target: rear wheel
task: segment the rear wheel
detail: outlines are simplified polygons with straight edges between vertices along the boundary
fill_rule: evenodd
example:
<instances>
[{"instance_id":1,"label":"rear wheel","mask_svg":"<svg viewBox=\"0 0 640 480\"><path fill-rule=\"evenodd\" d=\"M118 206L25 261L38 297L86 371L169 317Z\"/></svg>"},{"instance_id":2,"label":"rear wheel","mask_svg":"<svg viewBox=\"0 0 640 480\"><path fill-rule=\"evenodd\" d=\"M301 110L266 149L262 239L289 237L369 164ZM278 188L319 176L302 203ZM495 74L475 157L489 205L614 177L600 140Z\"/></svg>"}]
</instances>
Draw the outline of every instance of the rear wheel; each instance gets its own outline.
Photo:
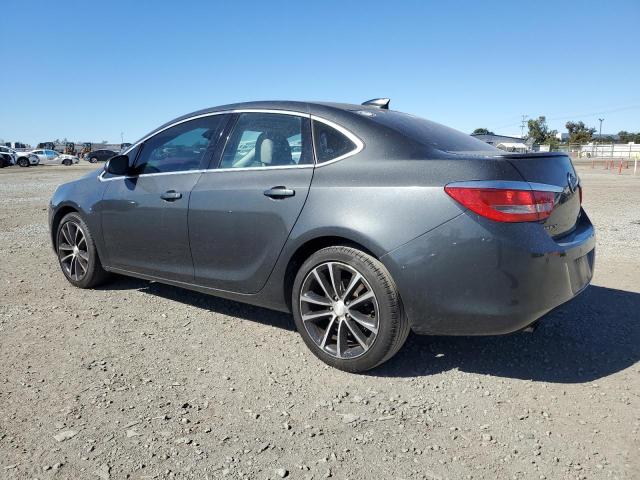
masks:
<instances>
[{"instance_id":1,"label":"rear wheel","mask_svg":"<svg viewBox=\"0 0 640 480\"><path fill-rule=\"evenodd\" d=\"M77 213L69 213L63 218L58 227L56 238L56 247L61 268L68 281L75 286L81 288L92 288L99 285L107 280L109 275L102 267L93 239L86 224Z\"/></svg>"},{"instance_id":2,"label":"rear wheel","mask_svg":"<svg viewBox=\"0 0 640 480\"><path fill-rule=\"evenodd\" d=\"M24 157L23 157L19 159L18 160L17 162L20 167L28 167L30 164L28 159Z\"/></svg>"},{"instance_id":3,"label":"rear wheel","mask_svg":"<svg viewBox=\"0 0 640 480\"><path fill-rule=\"evenodd\" d=\"M337 246L322 249L311 256L301 267L294 282L292 297L293 314L296 326L304 341L314 354L324 362L336 368L351 372L361 372L373 368L392 357L404 343L409 332L409 324L402 310L401 301L393 280L383 264L368 254L351 247Z\"/></svg>"},{"instance_id":4,"label":"rear wheel","mask_svg":"<svg viewBox=\"0 0 640 480\"><path fill-rule=\"evenodd\" d=\"M98 158L96 157L90 157L89 162L92 163L96 163L98 162Z\"/></svg>"},{"instance_id":5,"label":"rear wheel","mask_svg":"<svg viewBox=\"0 0 640 480\"><path fill-rule=\"evenodd\" d=\"M67 159L63 160L62 164L66 166L68 166L72 165L72 161L70 159Z\"/></svg>"}]
</instances>

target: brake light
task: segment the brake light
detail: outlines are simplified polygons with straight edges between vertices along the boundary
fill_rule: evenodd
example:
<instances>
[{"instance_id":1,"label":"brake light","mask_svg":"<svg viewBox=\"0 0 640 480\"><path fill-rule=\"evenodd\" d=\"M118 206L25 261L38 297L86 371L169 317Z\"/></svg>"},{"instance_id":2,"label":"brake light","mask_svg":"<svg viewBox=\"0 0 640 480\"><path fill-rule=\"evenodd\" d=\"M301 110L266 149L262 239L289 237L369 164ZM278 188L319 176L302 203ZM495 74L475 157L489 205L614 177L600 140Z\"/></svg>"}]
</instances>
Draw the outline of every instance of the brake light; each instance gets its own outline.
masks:
<instances>
[{"instance_id":1,"label":"brake light","mask_svg":"<svg viewBox=\"0 0 640 480\"><path fill-rule=\"evenodd\" d=\"M445 192L465 207L482 216L498 222L528 222L544 220L550 216L555 204L555 196L554 192L544 191L509 189L461 187L455 186L445 186Z\"/></svg>"}]
</instances>

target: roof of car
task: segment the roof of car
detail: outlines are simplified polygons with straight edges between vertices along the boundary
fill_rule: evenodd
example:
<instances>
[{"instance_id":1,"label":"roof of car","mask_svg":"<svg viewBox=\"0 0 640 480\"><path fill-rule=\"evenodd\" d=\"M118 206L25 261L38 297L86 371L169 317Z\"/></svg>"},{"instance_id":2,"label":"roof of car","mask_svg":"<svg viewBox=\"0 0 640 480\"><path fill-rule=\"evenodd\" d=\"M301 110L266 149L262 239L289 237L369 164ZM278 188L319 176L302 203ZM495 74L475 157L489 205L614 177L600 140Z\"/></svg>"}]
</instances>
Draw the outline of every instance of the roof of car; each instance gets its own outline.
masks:
<instances>
[{"instance_id":1,"label":"roof of car","mask_svg":"<svg viewBox=\"0 0 640 480\"><path fill-rule=\"evenodd\" d=\"M336 115L353 113L353 112L369 110L372 111L380 111L380 108L375 106L332 102L312 102L298 101L273 100L269 101L256 101L228 104L207 108L189 113L173 119L158 127L144 137L147 137L177 122L197 116L215 112L251 109L268 110L278 110L289 111L312 114L320 116L329 117Z\"/></svg>"},{"instance_id":2,"label":"roof of car","mask_svg":"<svg viewBox=\"0 0 640 480\"><path fill-rule=\"evenodd\" d=\"M269 101L256 101L228 104L207 108L189 113L175 119L167 123L172 123L182 119L214 112L250 109L280 110L287 111L292 111L320 115L332 110L335 112L348 112L368 110L375 111L380 111L378 107L366 105L331 102L312 102L298 101L273 100Z\"/></svg>"}]
</instances>

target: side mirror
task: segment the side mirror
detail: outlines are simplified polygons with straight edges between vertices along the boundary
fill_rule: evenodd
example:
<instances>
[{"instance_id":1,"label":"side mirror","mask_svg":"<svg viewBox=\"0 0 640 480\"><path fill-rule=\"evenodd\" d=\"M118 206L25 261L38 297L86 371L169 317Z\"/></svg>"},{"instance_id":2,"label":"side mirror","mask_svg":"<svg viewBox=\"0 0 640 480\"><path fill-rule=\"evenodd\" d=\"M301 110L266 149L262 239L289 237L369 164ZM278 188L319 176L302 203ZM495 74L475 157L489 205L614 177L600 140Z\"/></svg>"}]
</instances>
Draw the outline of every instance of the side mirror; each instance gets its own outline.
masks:
<instances>
[{"instance_id":1,"label":"side mirror","mask_svg":"<svg viewBox=\"0 0 640 480\"><path fill-rule=\"evenodd\" d=\"M127 155L116 155L108 160L105 166L105 171L111 174L120 176L122 175L126 175L130 172L129 159Z\"/></svg>"}]
</instances>

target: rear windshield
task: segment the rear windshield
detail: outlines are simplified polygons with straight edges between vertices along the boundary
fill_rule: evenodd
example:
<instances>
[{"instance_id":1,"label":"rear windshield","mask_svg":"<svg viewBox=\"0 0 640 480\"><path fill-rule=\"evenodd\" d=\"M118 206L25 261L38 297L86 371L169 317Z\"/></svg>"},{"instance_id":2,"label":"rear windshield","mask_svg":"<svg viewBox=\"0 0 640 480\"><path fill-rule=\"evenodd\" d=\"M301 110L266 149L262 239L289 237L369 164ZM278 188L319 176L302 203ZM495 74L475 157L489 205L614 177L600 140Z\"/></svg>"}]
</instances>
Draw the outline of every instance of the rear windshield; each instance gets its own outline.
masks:
<instances>
[{"instance_id":1,"label":"rear windshield","mask_svg":"<svg viewBox=\"0 0 640 480\"><path fill-rule=\"evenodd\" d=\"M438 150L454 153L488 154L495 155L501 151L490 145L469 135L437 123L407 114L393 111L382 111L369 118L373 121L398 131L412 139Z\"/></svg>"}]
</instances>

